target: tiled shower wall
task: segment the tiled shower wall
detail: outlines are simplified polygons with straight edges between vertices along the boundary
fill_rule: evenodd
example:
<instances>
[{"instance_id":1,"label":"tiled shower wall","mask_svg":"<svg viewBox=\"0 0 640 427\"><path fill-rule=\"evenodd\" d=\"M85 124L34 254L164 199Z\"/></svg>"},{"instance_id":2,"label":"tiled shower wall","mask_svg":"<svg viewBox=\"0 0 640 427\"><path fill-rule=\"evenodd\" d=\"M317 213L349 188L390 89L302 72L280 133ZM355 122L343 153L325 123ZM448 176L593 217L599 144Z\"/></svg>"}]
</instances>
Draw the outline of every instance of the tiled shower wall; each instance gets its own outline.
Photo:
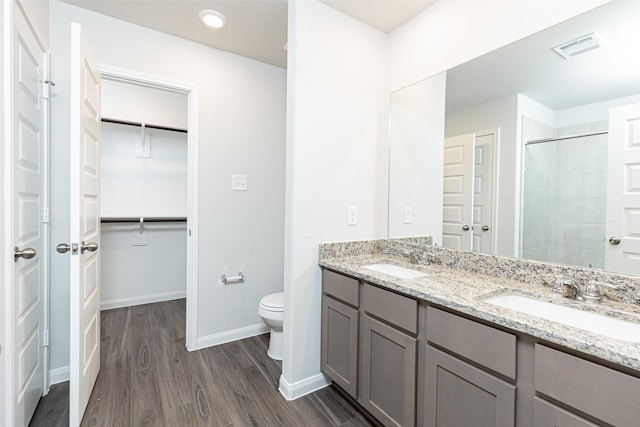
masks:
<instances>
[{"instance_id":1,"label":"tiled shower wall","mask_svg":"<svg viewBox=\"0 0 640 427\"><path fill-rule=\"evenodd\" d=\"M522 249L524 258L557 263L600 268L604 267L606 197L607 175L607 134L527 145L525 149L525 165ZM523 123L523 136L525 141L553 136L562 136L608 129L606 121L585 124L557 129L551 128L526 117Z\"/></svg>"}]
</instances>

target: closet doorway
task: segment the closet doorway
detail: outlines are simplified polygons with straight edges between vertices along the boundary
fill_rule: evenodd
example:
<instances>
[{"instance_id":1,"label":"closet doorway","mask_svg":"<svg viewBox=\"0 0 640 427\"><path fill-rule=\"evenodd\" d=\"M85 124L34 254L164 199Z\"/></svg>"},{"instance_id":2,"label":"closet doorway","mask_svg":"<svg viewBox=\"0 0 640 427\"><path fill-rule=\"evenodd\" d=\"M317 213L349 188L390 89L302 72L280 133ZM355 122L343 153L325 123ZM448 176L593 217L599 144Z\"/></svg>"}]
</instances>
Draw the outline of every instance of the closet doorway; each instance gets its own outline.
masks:
<instances>
[{"instance_id":1,"label":"closet doorway","mask_svg":"<svg viewBox=\"0 0 640 427\"><path fill-rule=\"evenodd\" d=\"M195 348L195 320L197 316L194 296L196 291L197 205L197 129L196 105L197 95L194 87L158 78L103 66L101 70L102 80L102 109L101 184L101 310L186 298L186 348Z\"/></svg>"}]
</instances>

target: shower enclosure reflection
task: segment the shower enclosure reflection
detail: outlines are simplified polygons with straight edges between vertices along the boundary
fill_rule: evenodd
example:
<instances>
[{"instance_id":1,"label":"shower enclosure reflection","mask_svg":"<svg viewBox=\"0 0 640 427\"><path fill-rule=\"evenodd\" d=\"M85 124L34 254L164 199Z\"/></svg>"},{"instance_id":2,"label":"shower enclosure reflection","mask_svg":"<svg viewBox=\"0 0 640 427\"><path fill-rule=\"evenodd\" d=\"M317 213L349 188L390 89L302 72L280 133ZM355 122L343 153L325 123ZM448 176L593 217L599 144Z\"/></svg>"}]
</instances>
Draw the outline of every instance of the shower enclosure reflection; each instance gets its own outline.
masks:
<instances>
[{"instance_id":1,"label":"shower enclosure reflection","mask_svg":"<svg viewBox=\"0 0 640 427\"><path fill-rule=\"evenodd\" d=\"M523 133L542 131L558 135L547 139L530 139L526 144L524 155L525 167L523 193L522 256L528 259L596 268L605 268L607 177L607 151L608 135L606 122L602 125L603 131L577 133L577 129L553 129L525 117Z\"/></svg>"}]
</instances>

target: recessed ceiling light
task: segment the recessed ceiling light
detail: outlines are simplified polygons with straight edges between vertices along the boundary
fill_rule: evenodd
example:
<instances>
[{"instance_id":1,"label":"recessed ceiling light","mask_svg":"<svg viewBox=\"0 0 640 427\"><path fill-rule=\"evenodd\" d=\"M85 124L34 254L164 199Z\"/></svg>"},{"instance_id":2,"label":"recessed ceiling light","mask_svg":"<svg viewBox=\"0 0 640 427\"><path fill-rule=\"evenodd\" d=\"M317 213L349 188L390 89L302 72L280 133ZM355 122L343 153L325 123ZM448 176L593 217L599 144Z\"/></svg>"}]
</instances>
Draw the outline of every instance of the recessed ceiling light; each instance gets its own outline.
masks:
<instances>
[{"instance_id":1,"label":"recessed ceiling light","mask_svg":"<svg viewBox=\"0 0 640 427\"><path fill-rule=\"evenodd\" d=\"M208 9L200 11L199 16L200 20L206 25L213 28L221 28L225 26L227 22L226 16L220 12L213 10L209 10Z\"/></svg>"}]
</instances>

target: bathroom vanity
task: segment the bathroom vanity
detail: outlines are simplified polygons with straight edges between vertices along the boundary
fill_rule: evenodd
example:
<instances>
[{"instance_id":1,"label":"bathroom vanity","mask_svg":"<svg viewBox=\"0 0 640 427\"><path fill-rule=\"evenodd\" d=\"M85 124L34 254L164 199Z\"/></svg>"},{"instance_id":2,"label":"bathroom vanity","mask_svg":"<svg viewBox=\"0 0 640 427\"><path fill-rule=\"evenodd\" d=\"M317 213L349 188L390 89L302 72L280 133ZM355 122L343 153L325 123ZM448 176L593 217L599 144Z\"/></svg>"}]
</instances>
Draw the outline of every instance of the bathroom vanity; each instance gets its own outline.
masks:
<instances>
[{"instance_id":1,"label":"bathroom vanity","mask_svg":"<svg viewBox=\"0 0 640 427\"><path fill-rule=\"evenodd\" d=\"M626 341L492 304L490 297L507 293L545 301L555 305L617 318L631 325L640 324L640 306L624 302L606 301L600 304L590 304L566 299L542 285L513 280L517 274L489 275L453 267L464 263L434 262L433 252L383 241L363 249L366 245L341 246L338 251L321 249L320 265L323 269L321 371L384 426L591 426L597 425L636 426L640 423L640 336L631 335ZM415 278L404 278L365 268L381 262L425 274Z\"/></svg>"}]
</instances>

